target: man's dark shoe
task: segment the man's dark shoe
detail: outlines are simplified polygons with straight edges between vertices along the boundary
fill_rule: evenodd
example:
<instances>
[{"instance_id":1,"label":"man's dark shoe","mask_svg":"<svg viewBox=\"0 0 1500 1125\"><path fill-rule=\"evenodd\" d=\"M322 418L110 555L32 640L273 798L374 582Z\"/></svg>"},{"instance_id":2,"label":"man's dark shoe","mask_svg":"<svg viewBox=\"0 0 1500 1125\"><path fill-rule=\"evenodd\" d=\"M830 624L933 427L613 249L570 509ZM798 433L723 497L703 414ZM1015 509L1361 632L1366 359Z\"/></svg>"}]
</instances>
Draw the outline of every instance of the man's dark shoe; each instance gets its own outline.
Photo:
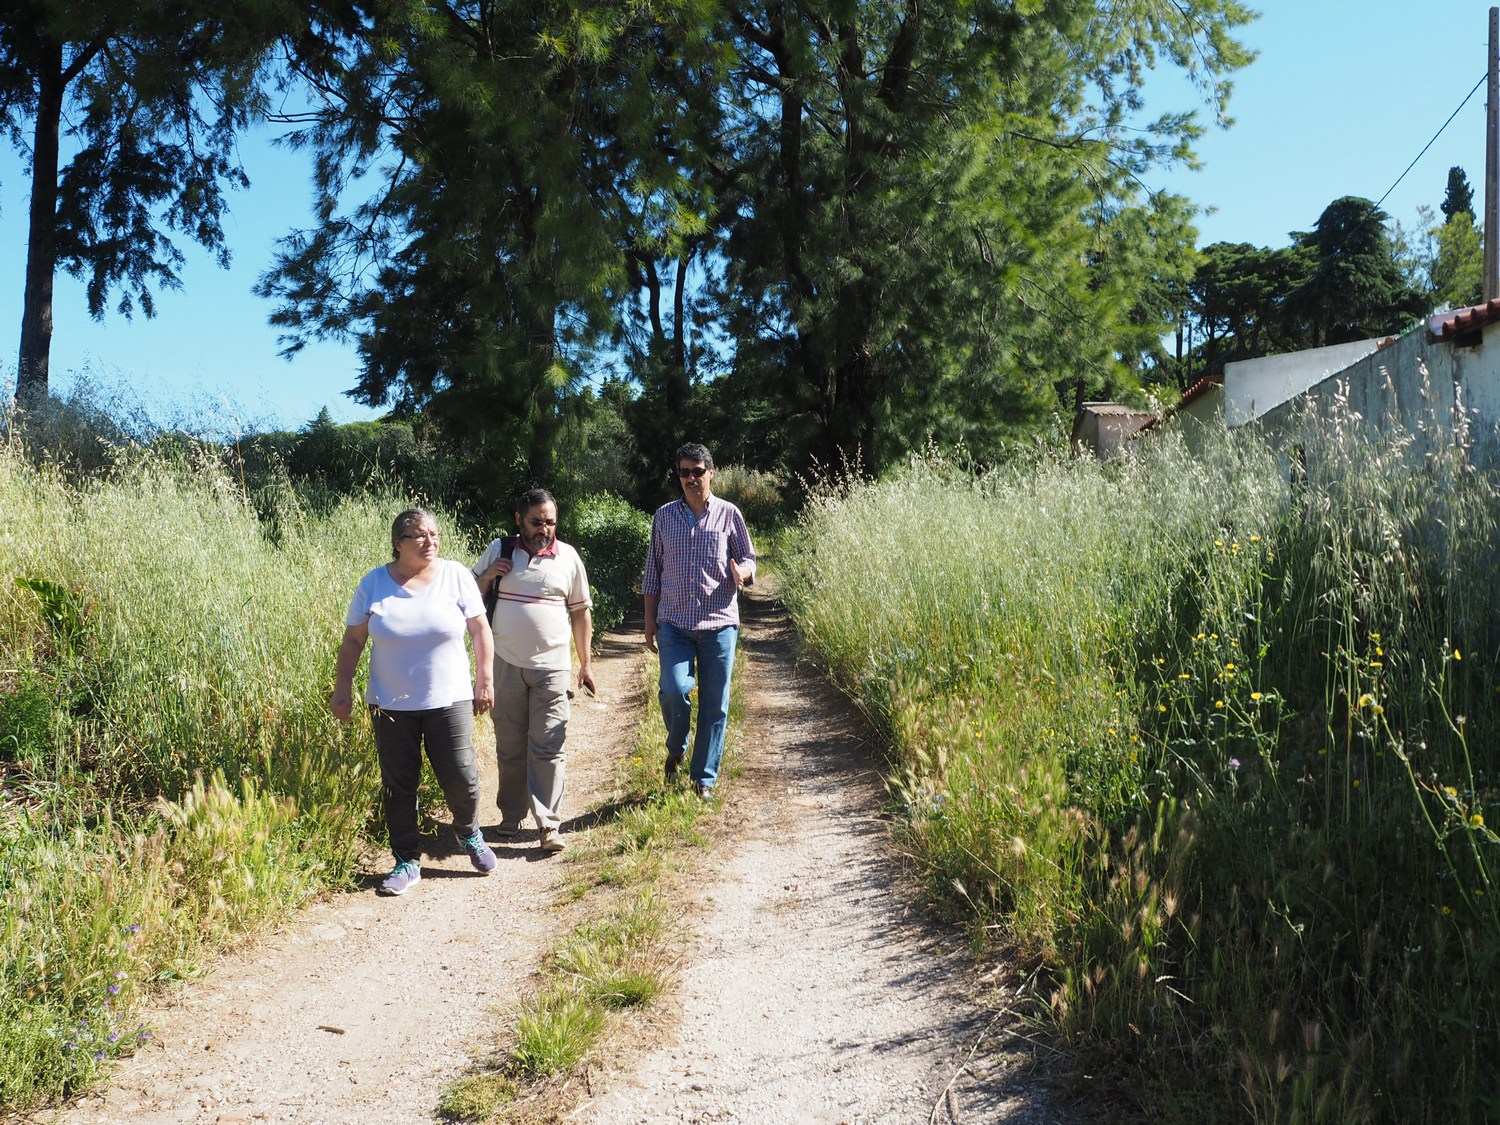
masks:
<instances>
[{"instance_id":1,"label":"man's dark shoe","mask_svg":"<svg viewBox=\"0 0 1500 1125\"><path fill-rule=\"evenodd\" d=\"M513 839L520 834L521 826L520 822L508 822L503 820L496 830L496 834L500 839L507 840Z\"/></svg>"},{"instance_id":2,"label":"man's dark shoe","mask_svg":"<svg viewBox=\"0 0 1500 1125\"><path fill-rule=\"evenodd\" d=\"M679 757L668 756L665 761L664 772L665 781L669 783L673 782L677 779L682 759Z\"/></svg>"}]
</instances>

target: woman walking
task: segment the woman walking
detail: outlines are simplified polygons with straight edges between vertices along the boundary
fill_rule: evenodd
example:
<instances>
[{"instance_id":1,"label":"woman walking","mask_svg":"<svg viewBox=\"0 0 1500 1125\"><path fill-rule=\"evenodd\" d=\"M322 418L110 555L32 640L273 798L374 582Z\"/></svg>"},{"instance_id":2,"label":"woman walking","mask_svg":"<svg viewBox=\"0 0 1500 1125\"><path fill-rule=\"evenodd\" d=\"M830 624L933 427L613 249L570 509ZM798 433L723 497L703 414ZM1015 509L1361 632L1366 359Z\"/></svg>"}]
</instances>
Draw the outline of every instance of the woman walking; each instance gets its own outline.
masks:
<instances>
[{"instance_id":1,"label":"woman walking","mask_svg":"<svg viewBox=\"0 0 1500 1125\"><path fill-rule=\"evenodd\" d=\"M478 586L466 565L439 557L440 538L432 513L413 507L398 514L391 527L392 561L367 573L357 586L347 616L329 709L340 722L352 720L352 679L367 641L372 645L366 701L370 708L382 780L382 800L395 866L378 888L385 894L400 895L421 879L417 796L424 747L453 817L454 828L475 869L486 876L496 868L496 858L480 833L478 776L473 746L473 718L493 707L493 641ZM471 682L466 632L472 641L476 674Z\"/></svg>"}]
</instances>

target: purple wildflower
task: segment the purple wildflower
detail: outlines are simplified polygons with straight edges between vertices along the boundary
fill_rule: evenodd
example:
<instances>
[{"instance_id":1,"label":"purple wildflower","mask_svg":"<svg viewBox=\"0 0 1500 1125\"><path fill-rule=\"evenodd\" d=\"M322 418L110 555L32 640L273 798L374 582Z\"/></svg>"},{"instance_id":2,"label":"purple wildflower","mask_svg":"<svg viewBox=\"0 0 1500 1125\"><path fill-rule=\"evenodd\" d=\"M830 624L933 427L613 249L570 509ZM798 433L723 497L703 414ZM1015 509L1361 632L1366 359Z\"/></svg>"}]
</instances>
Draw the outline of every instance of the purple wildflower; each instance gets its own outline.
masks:
<instances>
[{"instance_id":1,"label":"purple wildflower","mask_svg":"<svg viewBox=\"0 0 1500 1125\"><path fill-rule=\"evenodd\" d=\"M1238 771L1241 764L1238 758L1232 756L1228 761L1228 767L1233 771Z\"/></svg>"}]
</instances>

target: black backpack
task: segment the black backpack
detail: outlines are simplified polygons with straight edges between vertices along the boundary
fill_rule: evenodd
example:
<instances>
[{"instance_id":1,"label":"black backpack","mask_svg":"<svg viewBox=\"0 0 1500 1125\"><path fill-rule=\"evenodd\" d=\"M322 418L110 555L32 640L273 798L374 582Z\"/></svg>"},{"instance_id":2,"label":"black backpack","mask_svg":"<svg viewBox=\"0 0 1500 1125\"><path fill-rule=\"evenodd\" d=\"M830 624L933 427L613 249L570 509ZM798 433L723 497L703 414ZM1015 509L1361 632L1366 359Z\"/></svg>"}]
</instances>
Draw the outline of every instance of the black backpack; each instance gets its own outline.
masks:
<instances>
[{"instance_id":1,"label":"black backpack","mask_svg":"<svg viewBox=\"0 0 1500 1125\"><path fill-rule=\"evenodd\" d=\"M489 583L483 594L483 598L486 620L492 623L494 610L498 600L500 578L498 576ZM519 536L504 536L500 538L501 548L500 554L502 558L511 559Z\"/></svg>"}]
</instances>

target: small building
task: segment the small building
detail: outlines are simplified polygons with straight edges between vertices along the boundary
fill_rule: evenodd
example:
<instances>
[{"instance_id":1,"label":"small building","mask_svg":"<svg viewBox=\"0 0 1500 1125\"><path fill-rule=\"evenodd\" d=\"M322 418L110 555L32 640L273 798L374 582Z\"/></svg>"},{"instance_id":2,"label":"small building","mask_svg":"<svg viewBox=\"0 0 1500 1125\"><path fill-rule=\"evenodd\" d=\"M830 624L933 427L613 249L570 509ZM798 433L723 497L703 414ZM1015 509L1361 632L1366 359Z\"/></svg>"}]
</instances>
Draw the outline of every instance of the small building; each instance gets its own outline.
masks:
<instances>
[{"instance_id":1,"label":"small building","mask_svg":"<svg viewBox=\"0 0 1500 1125\"><path fill-rule=\"evenodd\" d=\"M1184 392L1177 402L1159 415L1153 415L1137 429L1135 436L1139 437L1168 425L1179 427L1190 452L1198 452L1202 447L1204 436L1209 430L1222 430L1224 426L1224 377L1222 373L1214 373L1200 379Z\"/></svg>"},{"instance_id":2,"label":"small building","mask_svg":"<svg viewBox=\"0 0 1500 1125\"><path fill-rule=\"evenodd\" d=\"M1124 452L1128 441L1142 426L1153 418L1152 414L1122 404L1106 402L1085 402L1080 407L1075 418L1071 441L1075 455L1088 450L1101 460L1107 460Z\"/></svg>"}]
</instances>

